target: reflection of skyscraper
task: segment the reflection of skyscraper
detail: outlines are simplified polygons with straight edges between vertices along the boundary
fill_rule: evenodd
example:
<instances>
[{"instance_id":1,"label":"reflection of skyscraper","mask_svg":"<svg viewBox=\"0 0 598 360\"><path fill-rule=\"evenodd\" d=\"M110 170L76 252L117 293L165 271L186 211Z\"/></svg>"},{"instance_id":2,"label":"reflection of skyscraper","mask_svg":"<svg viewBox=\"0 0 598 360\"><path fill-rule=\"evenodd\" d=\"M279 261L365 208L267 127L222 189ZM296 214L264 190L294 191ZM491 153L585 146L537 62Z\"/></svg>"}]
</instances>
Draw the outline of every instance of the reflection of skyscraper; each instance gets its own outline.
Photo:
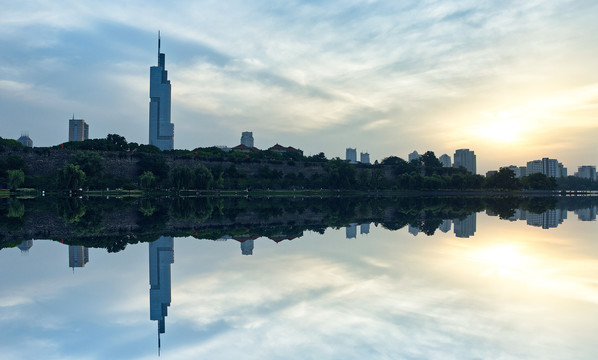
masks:
<instances>
[{"instance_id":1,"label":"reflection of skyscraper","mask_svg":"<svg viewBox=\"0 0 598 360\"><path fill-rule=\"evenodd\" d=\"M88 249L84 246L69 246L69 267L73 268L78 267L84 267L89 261L89 254Z\"/></svg>"},{"instance_id":2,"label":"reflection of skyscraper","mask_svg":"<svg viewBox=\"0 0 598 360\"><path fill-rule=\"evenodd\" d=\"M467 238L474 235L476 230L476 213L472 213L463 220L457 219L453 220L455 236L461 238Z\"/></svg>"},{"instance_id":3,"label":"reflection of skyscraper","mask_svg":"<svg viewBox=\"0 0 598 360\"><path fill-rule=\"evenodd\" d=\"M439 225L439 230L445 233L449 232L451 229L451 221L448 219L444 219L440 226Z\"/></svg>"},{"instance_id":4,"label":"reflection of skyscraper","mask_svg":"<svg viewBox=\"0 0 598 360\"><path fill-rule=\"evenodd\" d=\"M167 315L167 310L170 305L171 299L171 269L170 265L174 262L174 242L173 237L166 237L162 236L157 240L149 244L149 262L150 284L150 320L158 320L158 345L160 348L160 334L165 332L165 318Z\"/></svg>"},{"instance_id":5,"label":"reflection of skyscraper","mask_svg":"<svg viewBox=\"0 0 598 360\"><path fill-rule=\"evenodd\" d=\"M242 242L241 241L241 245L242 255L252 255L253 250L254 246L254 241L253 239L249 239Z\"/></svg>"},{"instance_id":6,"label":"reflection of skyscraper","mask_svg":"<svg viewBox=\"0 0 598 360\"><path fill-rule=\"evenodd\" d=\"M370 223L364 223L360 225L360 234L369 234L370 230Z\"/></svg>"},{"instance_id":7,"label":"reflection of skyscraper","mask_svg":"<svg viewBox=\"0 0 598 360\"><path fill-rule=\"evenodd\" d=\"M149 144L154 145L163 150L172 150L174 147L174 124L171 123L171 84L168 78L168 74L165 68L165 54L160 53L160 37L158 37L158 66L154 66L150 67L150 89L149 124Z\"/></svg>"},{"instance_id":8,"label":"reflection of skyscraper","mask_svg":"<svg viewBox=\"0 0 598 360\"><path fill-rule=\"evenodd\" d=\"M350 223L346 228L346 238L348 239L352 238L356 238L357 232L357 223Z\"/></svg>"}]
</instances>

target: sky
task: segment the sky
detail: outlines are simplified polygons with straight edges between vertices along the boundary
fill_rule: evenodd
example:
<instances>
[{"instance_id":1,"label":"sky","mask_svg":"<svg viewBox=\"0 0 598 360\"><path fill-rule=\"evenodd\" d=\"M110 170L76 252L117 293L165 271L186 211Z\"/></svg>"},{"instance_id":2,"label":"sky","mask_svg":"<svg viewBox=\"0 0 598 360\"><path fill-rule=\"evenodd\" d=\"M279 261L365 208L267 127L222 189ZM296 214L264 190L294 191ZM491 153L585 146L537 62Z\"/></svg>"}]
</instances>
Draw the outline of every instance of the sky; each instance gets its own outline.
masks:
<instances>
[{"instance_id":1,"label":"sky","mask_svg":"<svg viewBox=\"0 0 598 360\"><path fill-rule=\"evenodd\" d=\"M372 161L393 155L405 158L413 150L453 155L456 149L468 148L476 152L478 173L545 157L556 158L573 172L581 165L597 165L598 107L598 3L594 1L357 1L153 1L65 1L3 1L0 22L0 137L16 139L26 131L37 146L52 146L68 140L68 118L83 118L90 126L90 138L102 138L111 133L122 134L129 142L148 143L149 67L157 65L157 32L161 30L162 46L172 86L172 121L175 125L175 148L188 149L217 145L238 146L242 131L253 131L256 147L264 149L277 143L302 149L306 155L324 152L328 158L344 157L347 146L370 154Z\"/></svg>"}]
</instances>

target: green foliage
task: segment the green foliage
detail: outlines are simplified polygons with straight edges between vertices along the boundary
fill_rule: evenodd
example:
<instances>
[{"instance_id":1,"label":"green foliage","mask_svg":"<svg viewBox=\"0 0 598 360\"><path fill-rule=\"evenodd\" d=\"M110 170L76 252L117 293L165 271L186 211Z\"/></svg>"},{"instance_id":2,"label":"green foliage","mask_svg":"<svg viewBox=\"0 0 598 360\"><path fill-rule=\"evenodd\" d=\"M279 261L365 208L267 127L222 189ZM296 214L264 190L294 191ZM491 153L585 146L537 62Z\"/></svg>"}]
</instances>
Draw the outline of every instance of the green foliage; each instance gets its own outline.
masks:
<instances>
[{"instance_id":1,"label":"green foliage","mask_svg":"<svg viewBox=\"0 0 598 360\"><path fill-rule=\"evenodd\" d=\"M433 151L426 151L420 158L420 160L423 165L424 166L428 168L439 168L443 166L435 155Z\"/></svg>"},{"instance_id":2,"label":"green foliage","mask_svg":"<svg viewBox=\"0 0 598 360\"><path fill-rule=\"evenodd\" d=\"M156 177L160 181L168 178L169 172L169 167L166 163L165 157L161 154L152 154L142 153L138 155L139 159L138 164L138 174L140 175L147 171L152 172Z\"/></svg>"},{"instance_id":3,"label":"green foliage","mask_svg":"<svg viewBox=\"0 0 598 360\"><path fill-rule=\"evenodd\" d=\"M8 208L7 217L10 218L21 218L23 217L25 213L25 209L24 204L20 201L11 198L8 204Z\"/></svg>"},{"instance_id":4,"label":"green foliage","mask_svg":"<svg viewBox=\"0 0 598 360\"><path fill-rule=\"evenodd\" d=\"M338 158L329 161L324 165L328 178L328 187L335 189L347 189L352 188L356 185L356 181L355 174L356 174L355 167L347 162Z\"/></svg>"},{"instance_id":5,"label":"green foliage","mask_svg":"<svg viewBox=\"0 0 598 360\"><path fill-rule=\"evenodd\" d=\"M211 188L214 178L212 174L208 168L201 164L199 164L193 168L193 178L194 176L193 183L195 189L204 190L208 190Z\"/></svg>"},{"instance_id":6,"label":"green foliage","mask_svg":"<svg viewBox=\"0 0 598 360\"><path fill-rule=\"evenodd\" d=\"M193 177L193 173L189 167L182 167L178 166L173 168L170 173L170 180L173 187L178 190L185 189L189 189L193 184L194 179Z\"/></svg>"},{"instance_id":7,"label":"green foliage","mask_svg":"<svg viewBox=\"0 0 598 360\"><path fill-rule=\"evenodd\" d=\"M521 178L522 185L525 189L538 190L555 190L557 187L557 183L555 177L549 177L541 173L535 173Z\"/></svg>"},{"instance_id":8,"label":"green foliage","mask_svg":"<svg viewBox=\"0 0 598 360\"><path fill-rule=\"evenodd\" d=\"M154 189L156 185L157 181L157 179L155 175L150 171L145 171L144 173L140 175L139 179L141 186L142 189L149 190Z\"/></svg>"},{"instance_id":9,"label":"green foliage","mask_svg":"<svg viewBox=\"0 0 598 360\"><path fill-rule=\"evenodd\" d=\"M484 186L487 188L513 190L521 189L522 186L520 181L515 176L515 172L507 168L501 168L497 173L490 176L485 179Z\"/></svg>"},{"instance_id":10,"label":"green foliage","mask_svg":"<svg viewBox=\"0 0 598 360\"><path fill-rule=\"evenodd\" d=\"M25 176L23 171L21 170L9 170L7 171L8 175L8 186L11 190L15 190L23 184L25 180Z\"/></svg>"},{"instance_id":11,"label":"green foliage","mask_svg":"<svg viewBox=\"0 0 598 360\"><path fill-rule=\"evenodd\" d=\"M70 190L79 189L85 183L86 177L85 173L76 165L69 163L60 168L57 173L57 184L58 188L63 189Z\"/></svg>"},{"instance_id":12,"label":"green foliage","mask_svg":"<svg viewBox=\"0 0 598 360\"><path fill-rule=\"evenodd\" d=\"M558 189L567 190L598 190L598 182L587 178L583 178L572 176L567 176L569 177L561 178L557 179Z\"/></svg>"},{"instance_id":13,"label":"green foliage","mask_svg":"<svg viewBox=\"0 0 598 360\"><path fill-rule=\"evenodd\" d=\"M88 152L78 151L71 156L71 163L78 166L85 173L87 177L96 177L101 175L104 169L105 165L105 159L101 156L95 152Z\"/></svg>"}]
</instances>

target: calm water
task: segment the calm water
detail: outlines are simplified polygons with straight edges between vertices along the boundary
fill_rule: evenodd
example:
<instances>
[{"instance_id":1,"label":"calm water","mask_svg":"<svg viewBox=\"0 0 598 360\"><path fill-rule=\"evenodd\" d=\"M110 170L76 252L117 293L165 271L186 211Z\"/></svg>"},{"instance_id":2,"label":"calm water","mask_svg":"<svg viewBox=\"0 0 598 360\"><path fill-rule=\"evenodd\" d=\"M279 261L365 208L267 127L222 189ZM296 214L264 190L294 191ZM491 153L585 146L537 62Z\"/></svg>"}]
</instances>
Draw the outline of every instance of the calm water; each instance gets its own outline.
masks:
<instances>
[{"instance_id":1,"label":"calm water","mask_svg":"<svg viewBox=\"0 0 598 360\"><path fill-rule=\"evenodd\" d=\"M594 334L598 333L598 246L595 208L580 210L552 210L541 215L517 210L509 222L479 211L460 221L445 221L432 237L424 234L414 225L391 231L376 223L326 229L324 234L305 230L302 236L287 240L285 235L253 238L225 236L219 241L180 237L162 237L157 242L132 244L118 252L63 244L59 241L37 240L12 248L0 250L0 323L4 336L0 337L1 359L157 359L160 344L161 358L171 359L596 359L598 347Z\"/></svg>"}]
</instances>

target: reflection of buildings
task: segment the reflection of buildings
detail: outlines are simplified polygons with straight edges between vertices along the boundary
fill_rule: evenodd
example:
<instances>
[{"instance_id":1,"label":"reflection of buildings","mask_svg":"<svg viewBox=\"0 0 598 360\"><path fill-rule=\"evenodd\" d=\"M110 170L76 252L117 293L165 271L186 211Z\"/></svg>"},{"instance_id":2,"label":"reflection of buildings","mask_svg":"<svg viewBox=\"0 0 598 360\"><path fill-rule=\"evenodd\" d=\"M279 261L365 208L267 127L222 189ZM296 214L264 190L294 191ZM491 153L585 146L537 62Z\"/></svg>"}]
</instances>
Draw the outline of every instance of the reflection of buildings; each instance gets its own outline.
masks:
<instances>
[{"instance_id":1,"label":"reflection of buildings","mask_svg":"<svg viewBox=\"0 0 598 360\"><path fill-rule=\"evenodd\" d=\"M346 228L346 238L348 239L352 238L356 238L357 232L357 223L350 223Z\"/></svg>"},{"instance_id":2,"label":"reflection of buildings","mask_svg":"<svg viewBox=\"0 0 598 360\"><path fill-rule=\"evenodd\" d=\"M567 210L563 209L558 209L554 210L547 210L546 212L539 214L533 213L526 211L527 224L532 226L541 227L545 229L552 228L556 228L560 224L567 218Z\"/></svg>"},{"instance_id":3,"label":"reflection of buildings","mask_svg":"<svg viewBox=\"0 0 598 360\"><path fill-rule=\"evenodd\" d=\"M26 240L17 246L21 251L22 254L26 254L30 251L29 250L33 245L33 240Z\"/></svg>"},{"instance_id":4,"label":"reflection of buildings","mask_svg":"<svg viewBox=\"0 0 598 360\"><path fill-rule=\"evenodd\" d=\"M416 237L419 232L420 232L420 228L416 226L409 224L408 227L408 232Z\"/></svg>"},{"instance_id":5,"label":"reflection of buildings","mask_svg":"<svg viewBox=\"0 0 598 360\"><path fill-rule=\"evenodd\" d=\"M73 268L78 267L84 267L89 261L89 254L88 249L84 246L69 246L69 267Z\"/></svg>"},{"instance_id":6,"label":"reflection of buildings","mask_svg":"<svg viewBox=\"0 0 598 360\"><path fill-rule=\"evenodd\" d=\"M474 235L476 230L476 213L472 213L463 220L457 219L453 220L455 236L461 238L467 238Z\"/></svg>"},{"instance_id":7,"label":"reflection of buildings","mask_svg":"<svg viewBox=\"0 0 598 360\"><path fill-rule=\"evenodd\" d=\"M578 209L574 210L574 213L579 217L577 218L581 221L592 221L596 220L597 214L597 208L598 207L594 206L593 207L582 209Z\"/></svg>"},{"instance_id":8,"label":"reflection of buildings","mask_svg":"<svg viewBox=\"0 0 598 360\"><path fill-rule=\"evenodd\" d=\"M253 250L254 246L254 241L253 239L249 239L242 242L241 243L241 247L242 255L252 255Z\"/></svg>"},{"instance_id":9,"label":"reflection of buildings","mask_svg":"<svg viewBox=\"0 0 598 360\"><path fill-rule=\"evenodd\" d=\"M360 225L360 234L369 234L370 228L370 223L364 223Z\"/></svg>"},{"instance_id":10,"label":"reflection of buildings","mask_svg":"<svg viewBox=\"0 0 598 360\"><path fill-rule=\"evenodd\" d=\"M150 288L150 320L158 320L158 346L160 349L160 334L165 332L165 318L167 315L167 310L170 305L171 299L171 266L174 262L174 242L173 237L166 237L162 236L157 240L149 244L149 266Z\"/></svg>"},{"instance_id":11,"label":"reflection of buildings","mask_svg":"<svg viewBox=\"0 0 598 360\"><path fill-rule=\"evenodd\" d=\"M451 229L451 221L447 219L445 219L441 224L438 229L444 233L445 233L449 232Z\"/></svg>"}]
</instances>

